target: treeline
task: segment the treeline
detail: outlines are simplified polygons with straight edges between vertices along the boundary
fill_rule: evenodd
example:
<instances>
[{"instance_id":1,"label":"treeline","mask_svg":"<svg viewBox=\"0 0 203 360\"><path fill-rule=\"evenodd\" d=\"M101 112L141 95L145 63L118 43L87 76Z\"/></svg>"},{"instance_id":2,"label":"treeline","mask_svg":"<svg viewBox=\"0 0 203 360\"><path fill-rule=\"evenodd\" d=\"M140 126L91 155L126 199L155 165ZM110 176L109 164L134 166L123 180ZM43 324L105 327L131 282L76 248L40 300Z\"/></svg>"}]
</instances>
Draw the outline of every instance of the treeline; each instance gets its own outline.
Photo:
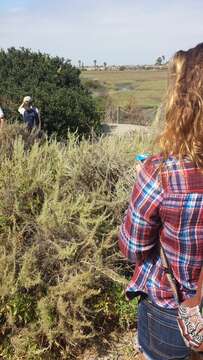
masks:
<instances>
[{"instance_id":1,"label":"treeline","mask_svg":"<svg viewBox=\"0 0 203 360\"><path fill-rule=\"evenodd\" d=\"M96 132L99 128L99 118L95 103L88 90L80 81L80 70L71 65L70 61L59 57L54 57L38 52L37 53L25 48L17 49L13 47L5 51L0 49L0 104L3 108L7 119L12 122L20 118L17 111L19 105L25 95L30 95L34 100L34 105L40 109L42 120L44 130L50 135L55 132L60 138L66 136L68 131L78 131L79 134L88 134L93 128Z\"/></svg>"}]
</instances>

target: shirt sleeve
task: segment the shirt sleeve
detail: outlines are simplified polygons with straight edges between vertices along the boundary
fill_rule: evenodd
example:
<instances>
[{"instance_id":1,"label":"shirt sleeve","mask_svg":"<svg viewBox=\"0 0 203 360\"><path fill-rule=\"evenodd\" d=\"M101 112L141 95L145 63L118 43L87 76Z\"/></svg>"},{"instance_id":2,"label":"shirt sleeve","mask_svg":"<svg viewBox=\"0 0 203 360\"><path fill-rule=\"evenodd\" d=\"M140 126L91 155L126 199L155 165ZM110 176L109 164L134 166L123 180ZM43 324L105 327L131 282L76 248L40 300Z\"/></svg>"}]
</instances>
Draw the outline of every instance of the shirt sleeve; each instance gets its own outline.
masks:
<instances>
[{"instance_id":1,"label":"shirt sleeve","mask_svg":"<svg viewBox=\"0 0 203 360\"><path fill-rule=\"evenodd\" d=\"M124 218L123 224L121 225L119 239L119 247L124 256L128 258L134 264L141 254L148 252L156 245L161 225L161 219L159 213L161 204L163 197L163 191L160 185L157 166L154 166L150 157L144 164L138 175L138 178L134 186L129 205Z\"/></svg>"},{"instance_id":2,"label":"shirt sleeve","mask_svg":"<svg viewBox=\"0 0 203 360\"><path fill-rule=\"evenodd\" d=\"M19 107L18 110L18 111L23 117L25 110L23 107Z\"/></svg>"},{"instance_id":3,"label":"shirt sleeve","mask_svg":"<svg viewBox=\"0 0 203 360\"><path fill-rule=\"evenodd\" d=\"M0 106L0 119L4 117L4 114L2 108Z\"/></svg>"}]
</instances>

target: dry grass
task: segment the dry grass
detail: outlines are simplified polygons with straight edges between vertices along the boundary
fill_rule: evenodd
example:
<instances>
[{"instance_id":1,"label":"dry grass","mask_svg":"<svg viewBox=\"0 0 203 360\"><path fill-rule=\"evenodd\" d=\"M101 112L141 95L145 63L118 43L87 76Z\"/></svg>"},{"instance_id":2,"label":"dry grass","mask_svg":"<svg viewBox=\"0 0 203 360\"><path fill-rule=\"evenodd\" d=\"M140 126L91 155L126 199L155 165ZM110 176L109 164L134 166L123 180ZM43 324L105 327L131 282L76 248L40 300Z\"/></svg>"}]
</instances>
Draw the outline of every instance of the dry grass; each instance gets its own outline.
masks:
<instances>
[{"instance_id":1,"label":"dry grass","mask_svg":"<svg viewBox=\"0 0 203 360\"><path fill-rule=\"evenodd\" d=\"M106 340L106 347L105 345L102 350L95 347L86 350L80 358L82 360L141 360L142 358L140 353L137 348L135 344L135 330L131 331L128 331L117 333L116 332L112 334L110 339Z\"/></svg>"},{"instance_id":2,"label":"dry grass","mask_svg":"<svg viewBox=\"0 0 203 360\"><path fill-rule=\"evenodd\" d=\"M137 152L144 151L150 146L150 138L146 135L144 145L141 137L135 134L125 137L102 138L98 140L82 140L79 144L76 136L70 135L66 144L61 144L54 140L40 140L34 136L29 137L24 128L16 125L6 127L0 134L0 299L0 357L6 360L39 360L76 358L81 346L87 346L105 338L104 334L110 332L115 327L126 326L128 321L127 308L121 290L126 283L123 262L117 248L117 231L127 204L129 194L136 176L134 156Z\"/></svg>"}]
</instances>

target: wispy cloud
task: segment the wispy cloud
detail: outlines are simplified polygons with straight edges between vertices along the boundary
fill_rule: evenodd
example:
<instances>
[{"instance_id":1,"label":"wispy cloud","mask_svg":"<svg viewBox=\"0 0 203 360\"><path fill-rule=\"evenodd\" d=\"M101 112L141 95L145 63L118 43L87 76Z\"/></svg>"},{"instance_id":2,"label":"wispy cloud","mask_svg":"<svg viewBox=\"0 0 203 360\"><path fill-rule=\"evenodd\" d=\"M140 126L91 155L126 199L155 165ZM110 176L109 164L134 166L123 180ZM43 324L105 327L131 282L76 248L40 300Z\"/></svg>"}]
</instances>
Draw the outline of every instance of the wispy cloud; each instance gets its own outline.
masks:
<instances>
[{"instance_id":1,"label":"wispy cloud","mask_svg":"<svg viewBox=\"0 0 203 360\"><path fill-rule=\"evenodd\" d=\"M151 1L147 0L138 1L134 0L104 0L100 2L93 0L43 0L12 0L7 0L7 6L3 4L5 0L0 6L2 13L0 32L1 46L5 47L14 46L23 46L71 58L75 63L79 58L91 64L95 57L99 62L107 61L109 63L152 63L160 54L171 55L179 48L188 48L203 40L203 30L202 23L203 3L199 0L171 0L168 4L160 0Z\"/></svg>"}]
</instances>

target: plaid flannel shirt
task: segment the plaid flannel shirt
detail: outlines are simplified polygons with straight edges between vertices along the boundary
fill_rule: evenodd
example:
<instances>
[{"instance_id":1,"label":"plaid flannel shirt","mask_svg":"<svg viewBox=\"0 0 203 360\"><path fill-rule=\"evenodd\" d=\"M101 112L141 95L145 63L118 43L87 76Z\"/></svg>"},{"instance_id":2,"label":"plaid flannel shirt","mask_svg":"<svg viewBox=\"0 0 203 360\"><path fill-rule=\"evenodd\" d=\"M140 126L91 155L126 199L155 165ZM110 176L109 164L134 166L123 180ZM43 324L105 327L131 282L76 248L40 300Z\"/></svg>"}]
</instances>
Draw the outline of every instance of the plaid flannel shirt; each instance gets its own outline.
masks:
<instances>
[{"instance_id":1,"label":"plaid flannel shirt","mask_svg":"<svg viewBox=\"0 0 203 360\"><path fill-rule=\"evenodd\" d=\"M166 160L163 161L161 156L157 155L146 160L139 174L133 190L128 208L125 215L123 223L120 230L119 245L121 251L135 266L134 274L127 288L127 294L129 298L142 292L147 293L150 299L158 305L167 308L173 308L177 307L166 273L162 265L158 248L161 242L172 268L175 277L179 285L179 291L183 300L195 294L197 282L203 263L203 173L189 160L179 161L171 156Z\"/></svg>"}]
</instances>

